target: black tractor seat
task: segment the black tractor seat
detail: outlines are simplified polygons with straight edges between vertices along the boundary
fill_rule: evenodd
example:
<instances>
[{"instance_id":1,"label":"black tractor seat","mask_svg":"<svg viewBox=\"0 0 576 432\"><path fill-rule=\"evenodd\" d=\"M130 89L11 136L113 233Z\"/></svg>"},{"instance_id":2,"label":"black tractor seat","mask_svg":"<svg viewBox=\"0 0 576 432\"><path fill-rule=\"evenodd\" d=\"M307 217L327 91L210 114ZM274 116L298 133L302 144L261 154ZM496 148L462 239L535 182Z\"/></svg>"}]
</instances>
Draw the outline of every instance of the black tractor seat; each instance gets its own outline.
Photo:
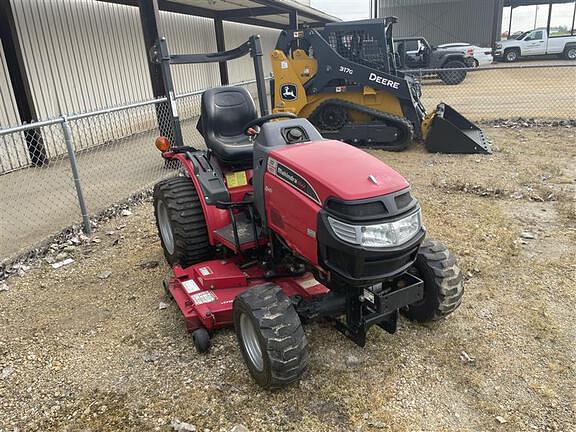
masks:
<instances>
[{"instance_id":1,"label":"black tractor seat","mask_svg":"<svg viewBox=\"0 0 576 432\"><path fill-rule=\"evenodd\" d=\"M215 157L225 165L235 168L249 168L252 164L253 146L248 137L244 132L243 127L258 116L254 102L249 92L243 87L226 86L228 87L219 87L207 90L202 94L201 107L201 114L197 128L204 138L207 148L212 151Z\"/></svg>"}]
</instances>

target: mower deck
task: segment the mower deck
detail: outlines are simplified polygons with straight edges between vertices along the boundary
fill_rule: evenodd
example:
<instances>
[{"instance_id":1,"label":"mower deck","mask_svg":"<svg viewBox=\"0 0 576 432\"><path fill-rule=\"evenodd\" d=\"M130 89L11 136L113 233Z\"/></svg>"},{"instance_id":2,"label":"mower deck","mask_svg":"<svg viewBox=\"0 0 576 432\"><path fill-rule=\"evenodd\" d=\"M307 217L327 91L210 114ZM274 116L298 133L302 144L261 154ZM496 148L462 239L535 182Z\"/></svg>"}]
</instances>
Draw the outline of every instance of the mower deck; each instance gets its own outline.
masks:
<instances>
[{"instance_id":1,"label":"mower deck","mask_svg":"<svg viewBox=\"0 0 576 432\"><path fill-rule=\"evenodd\" d=\"M190 332L203 327L209 330L230 326L233 322L232 313L232 303L236 297L253 286L260 285L270 281L265 279L263 270L256 265L241 269L235 258L223 260L211 260L185 268L178 266L173 267L174 275L166 285L170 293L178 305L185 319L187 328ZM329 293L329 289L317 281L310 272L299 276L291 276L274 278L274 282L290 297L299 295L304 301L320 295Z\"/></svg>"}]
</instances>

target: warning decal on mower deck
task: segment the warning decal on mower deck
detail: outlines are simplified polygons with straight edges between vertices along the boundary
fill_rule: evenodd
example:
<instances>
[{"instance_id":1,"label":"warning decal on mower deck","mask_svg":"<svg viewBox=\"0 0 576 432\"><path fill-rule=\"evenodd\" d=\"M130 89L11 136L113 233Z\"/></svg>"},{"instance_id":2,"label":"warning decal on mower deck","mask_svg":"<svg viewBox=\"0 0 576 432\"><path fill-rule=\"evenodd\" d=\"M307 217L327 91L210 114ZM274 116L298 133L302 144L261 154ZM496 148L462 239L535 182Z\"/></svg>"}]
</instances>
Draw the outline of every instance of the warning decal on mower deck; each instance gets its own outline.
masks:
<instances>
[{"instance_id":1,"label":"warning decal on mower deck","mask_svg":"<svg viewBox=\"0 0 576 432\"><path fill-rule=\"evenodd\" d=\"M190 279L183 282L181 283L188 294L191 294L200 290L199 286L198 286L194 280Z\"/></svg>"},{"instance_id":2,"label":"warning decal on mower deck","mask_svg":"<svg viewBox=\"0 0 576 432\"><path fill-rule=\"evenodd\" d=\"M210 267L206 266L205 267L201 267L197 270L203 275L201 276L207 276L213 274L213 272Z\"/></svg>"},{"instance_id":3,"label":"warning decal on mower deck","mask_svg":"<svg viewBox=\"0 0 576 432\"><path fill-rule=\"evenodd\" d=\"M212 302L216 300L217 298L215 294L211 291L204 291L193 295L191 297L195 305L199 305Z\"/></svg>"}]
</instances>

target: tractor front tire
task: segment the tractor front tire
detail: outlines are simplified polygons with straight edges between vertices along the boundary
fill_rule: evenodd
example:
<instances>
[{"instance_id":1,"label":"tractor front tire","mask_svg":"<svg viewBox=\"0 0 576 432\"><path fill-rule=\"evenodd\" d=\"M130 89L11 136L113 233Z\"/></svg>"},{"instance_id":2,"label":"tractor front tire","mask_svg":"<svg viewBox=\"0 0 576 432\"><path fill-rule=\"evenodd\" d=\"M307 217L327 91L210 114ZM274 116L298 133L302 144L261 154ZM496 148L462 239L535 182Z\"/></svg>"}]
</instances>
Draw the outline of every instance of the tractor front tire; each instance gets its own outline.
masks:
<instances>
[{"instance_id":1,"label":"tractor front tire","mask_svg":"<svg viewBox=\"0 0 576 432\"><path fill-rule=\"evenodd\" d=\"M462 69L460 70L454 70L442 72L439 72L438 75L443 82L448 85L455 85L459 84L464 81L467 75L467 71L465 69L467 68L466 64L462 61L457 60L453 60L448 62L441 68L446 69Z\"/></svg>"},{"instance_id":2,"label":"tractor front tire","mask_svg":"<svg viewBox=\"0 0 576 432\"><path fill-rule=\"evenodd\" d=\"M301 322L290 300L279 286L270 283L254 287L237 296L233 305L233 317L235 330L243 357L251 375L260 386L266 389L274 389L284 387L299 380L306 370L308 365L309 356L307 348L307 342Z\"/></svg>"},{"instance_id":3,"label":"tractor front tire","mask_svg":"<svg viewBox=\"0 0 576 432\"><path fill-rule=\"evenodd\" d=\"M194 185L188 177L175 177L161 182L155 185L153 195L155 218L162 246L166 259L171 266L178 264L185 267L213 258L214 252L209 240L206 221L199 198Z\"/></svg>"},{"instance_id":4,"label":"tractor front tire","mask_svg":"<svg viewBox=\"0 0 576 432\"><path fill-rule=\"evenodd\" d=\"M419 322L429 322L438 320L453 312L460 306L464 291L463 276L454 256L442 243L434 240L425 240L421 246L414 264L409 271L424 280L424 298L420 301L409 306L401 311L408 319Z\"/></svg>"}]
</instances>

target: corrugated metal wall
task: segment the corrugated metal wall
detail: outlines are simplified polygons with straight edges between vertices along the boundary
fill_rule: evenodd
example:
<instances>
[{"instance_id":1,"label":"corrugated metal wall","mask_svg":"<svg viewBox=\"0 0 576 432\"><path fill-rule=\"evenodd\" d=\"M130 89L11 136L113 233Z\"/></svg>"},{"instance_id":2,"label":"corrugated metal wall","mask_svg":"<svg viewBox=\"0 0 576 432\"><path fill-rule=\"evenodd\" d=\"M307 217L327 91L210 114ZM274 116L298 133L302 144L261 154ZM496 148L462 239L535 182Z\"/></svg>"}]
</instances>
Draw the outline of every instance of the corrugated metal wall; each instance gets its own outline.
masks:
<instances>
[{"instance_id":1,"label":"corrugated metal wall","mask_svg":"<svg viewBox=\"0 0 576 432\"><path fill-rule=\"evenodd\" d=\"M494 19L500 19L495 14L496 0L381 0L379 16L395 16L399 17L399 23L395 25L394 35L398 37L417 36L424 36L433 45L452 42L467 42L478 45L489 47L491 43Z\"/></svg>"},{"instance_id":2,"label":"corrugated metal wall","mask_svg":"<svg viewBox=\"0 0 576 432\"><path fill-rule=\"evenodd\" d=\"M85 112L135 101L147 100L152 97L148 74L147 63L137 8L88 0L12 0L19 35L23 47L26 65L39 117L43 119L54 117L62 113ZM213 20L205 18L162 12L161 17L171 52L192 53L216 51ZM187 66L174 66L174 76L177 93L210 87L219 83L217 64ZM257 33L261 34L267 49L274 44L278 31L233 23L226 23L226 47L234 47L244 42L250 34ZM231 68L231 81L251 78L252 70L233 64ZM15 120L7 108L1 107L4 112L0 116L3 126ZM250 59L242 59L239 64L249 64Z\"/></svg>"},{"instance_id":3,"label":"corrugated metal wall","mask_svg":"<svg viewBox=\"0 0 576 432\"><path fill-rule=\"evenodd\" d=\"M11 0L33 95L39 119L53 118L65 114L95 111L99 109L152 99L152 94L138 8L89 0ZM165 12L160 12L161 24L165 32L171 53L216 52L214 25L211 19ZM174 66L172 70L177 94L212 87L220 83L218 64ZM91 138L79 137L77 146L84 147L96 145L100 142L116 139L150 128L151 118L131 118L127 121L117 122L112 131L105 118L92 120ZM274 46L279 30L225 22L225 36L227 49L234 48L247 40L254 33L261 34L265 53ZM19 125L19 121L3 56L0 73L0 127ZM231 83L253 79L252 59L246 57L229 63ZM22 139L15 142L0 141L0 159L6 162L9 153L22 154L25 162L28 156ZM47 136L43 138L50 156L64 152L64 143ZM265 72L270 74L269 58L264 56ZM16 168L3 162L1 171ZM189 116L196 114L188 109Z\"/></svg>"},{"instance_id":4,"label":"corrugated metal wall","mask_svg":"<svg viewBox=\"0 0 576 432\"><path fill-rule=\"evenodd\" d=\"M0 43L0 126L10 124L19 124L19 118L9 77L7 68L6 59L5 59L2 45Z\"/></svg>"},{"instance_id":5,"label":"corrugated metal wall","mask_svg":"<svg viewBox=\"0 0 576 432\"><path fill-rule=\"evenodd\" d=\"M0 44L0 128L6 125L18 125L20 121L10 81L2 44ZM28 163L28 154L22 134L17 136L12 136L8 139L0 140L0 173L11 167L17 166Z\"/></svg>"},{"instance_id":6,"label":"corrugated metal wall","mask_svg":"<svg viewBox=\"0 0 576 432\"><path fill-rule=\"evenodd\" d=\"M265 28L229 22L225 22L224 26L226 45L226 49L234 48L247 40L249 36L256 34L260 35L262 40L264 71L267 76L271 73L270 52L274 49L279 32L279 30ZM228 63L230 82L239 82L248 79L254 79L254 72L252 59L248 56Z\"/></svg>"}]
</instances>

